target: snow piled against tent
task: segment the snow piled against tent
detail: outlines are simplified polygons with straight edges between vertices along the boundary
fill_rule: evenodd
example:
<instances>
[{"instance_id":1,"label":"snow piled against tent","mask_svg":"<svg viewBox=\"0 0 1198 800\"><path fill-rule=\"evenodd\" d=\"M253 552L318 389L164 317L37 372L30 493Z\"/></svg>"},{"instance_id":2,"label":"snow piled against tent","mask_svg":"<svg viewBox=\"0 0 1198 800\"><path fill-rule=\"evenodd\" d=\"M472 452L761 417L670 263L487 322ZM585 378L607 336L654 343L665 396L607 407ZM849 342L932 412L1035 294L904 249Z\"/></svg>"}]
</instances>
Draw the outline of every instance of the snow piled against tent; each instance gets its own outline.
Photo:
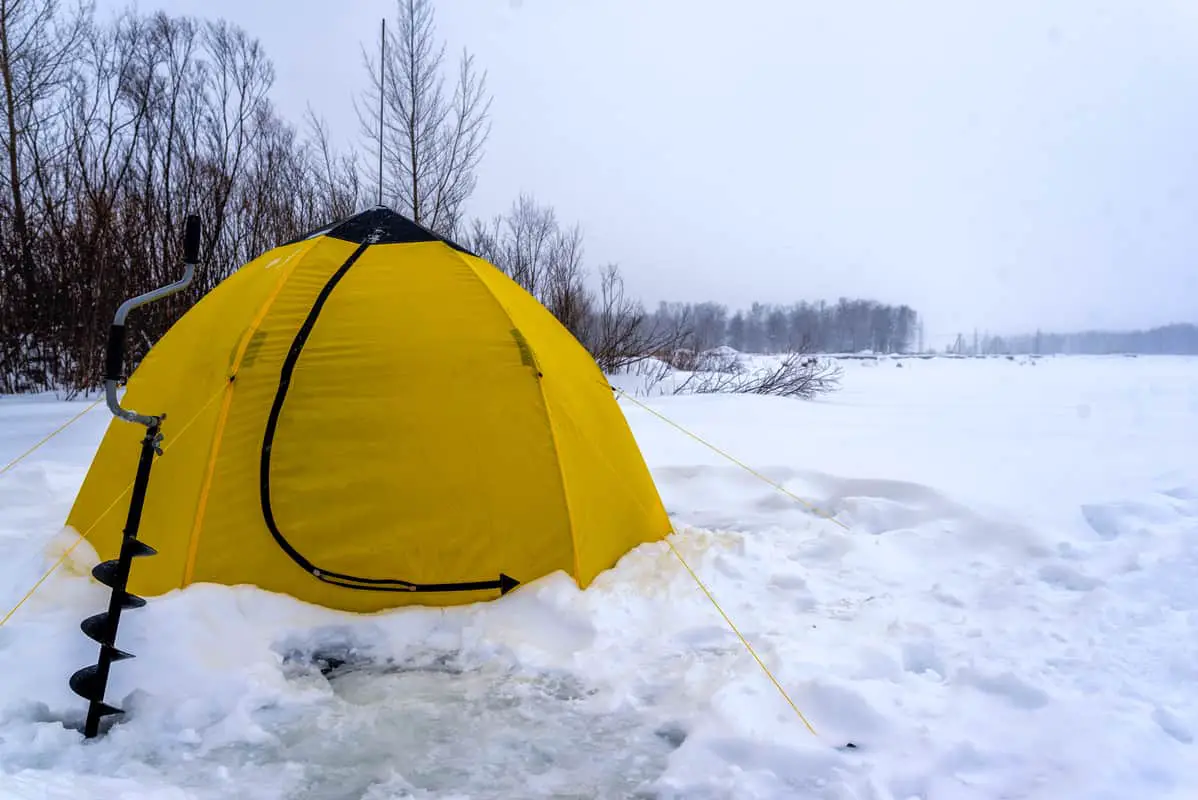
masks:
<instances>
[{"instance_id":1,"label":"snow piled against tent","mask_svg":"<svg viewBox=\"0 0 1198 800\"><path fill-rule=\"evenodd\" d=\"M314 608L249 587L193 586L126 615L119 643L138 658L115 665L110 697L130 713L102 739L85 745L76 730L85 705L66 688L68 675L96 657L77 623L103 607L107 594L88 579L85 546L0 631L0 798L470 798L537 797L952 799L1198 797L1198 459L1198 359L1160 358L845 360L841 391L810 402L769 397L648 395L639 398L810 503L816 513L627 401L624 407L679 531L672 541L777 676L819 735L809 733L664 543L638 547L584 593L559 574L528 585L495 603L441 610L413 609L360 617ZM59 529L108 419L100 407L0 480L0 614L9 609L71 539ZM0 398L0 465L84 407L44 398Z\"/></svg>"}]
</instances>

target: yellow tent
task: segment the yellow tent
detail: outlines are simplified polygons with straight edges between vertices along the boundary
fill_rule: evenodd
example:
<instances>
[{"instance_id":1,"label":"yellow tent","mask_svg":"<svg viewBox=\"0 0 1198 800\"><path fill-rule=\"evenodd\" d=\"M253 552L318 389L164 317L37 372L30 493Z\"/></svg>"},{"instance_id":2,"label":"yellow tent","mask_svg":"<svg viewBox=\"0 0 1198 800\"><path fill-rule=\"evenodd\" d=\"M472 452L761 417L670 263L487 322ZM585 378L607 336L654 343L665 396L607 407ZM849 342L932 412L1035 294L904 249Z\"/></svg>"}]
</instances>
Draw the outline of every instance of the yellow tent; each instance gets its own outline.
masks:
<instances>
[{"instance_id":1,"label":"yellow tent","mask_svg":"<svg viewBox=\"0 0 1198 800\"><path fill-rule=\"evenodd\" d=\"M142 362L129 382L125 404L145 414L163 414L167 450L154 466L139 537L159 553L134 564L129 591L152 596L196 582L255 585L329 607L362 612L407 604L450 605L490 599L523 582L563 569L584 587L634 545L663 538L671 528L654 484L609 386L590 355L541 304L493 266L381 206L268 252L227 278L175 324ZM67 522L95 545L102 558L116 558L143 427L114 419L103 440Z\"/></svg>"}]
</instances>

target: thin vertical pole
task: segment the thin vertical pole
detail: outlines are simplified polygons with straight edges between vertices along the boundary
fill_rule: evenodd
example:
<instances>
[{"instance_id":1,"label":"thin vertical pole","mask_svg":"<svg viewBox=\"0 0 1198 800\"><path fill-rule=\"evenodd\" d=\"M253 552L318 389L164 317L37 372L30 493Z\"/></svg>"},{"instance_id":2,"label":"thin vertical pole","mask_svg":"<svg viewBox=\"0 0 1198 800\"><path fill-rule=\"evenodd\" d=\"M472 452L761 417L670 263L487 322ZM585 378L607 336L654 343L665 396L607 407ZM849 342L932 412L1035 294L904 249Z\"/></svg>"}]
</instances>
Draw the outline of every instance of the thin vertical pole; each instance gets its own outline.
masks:
<instances>
[{"instance_id":1,"label":"thin vertical pole","mask_svg":"<svg viewBox=\"0 0 1198 800\"><path fill-rule=\"evenodd\" d=\"M380 94L378 154L378 205L382 205L383 201L383 147L384 131L383 127L384 115L385 81L385 16L382 20L380 43L380 80L379 84Z\"/></svg>"}]
</instances>

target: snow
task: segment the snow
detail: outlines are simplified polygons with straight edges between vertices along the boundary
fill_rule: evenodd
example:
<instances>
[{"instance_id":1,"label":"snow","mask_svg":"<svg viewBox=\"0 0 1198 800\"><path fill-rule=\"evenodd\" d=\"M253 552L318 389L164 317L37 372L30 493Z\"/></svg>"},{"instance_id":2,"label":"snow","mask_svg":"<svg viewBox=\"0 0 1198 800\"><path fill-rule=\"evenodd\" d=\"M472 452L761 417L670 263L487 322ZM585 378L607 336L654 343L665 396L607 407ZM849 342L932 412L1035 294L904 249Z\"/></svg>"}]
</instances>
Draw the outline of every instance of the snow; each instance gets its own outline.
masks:
<instances>
[{"instance_id":1,"label":"snow","mask_svg":"<svg viewBox=\"0 0 1198 800\"><path fill-rule=\"evenodd\" d=\"M0 798L464 798L543 797L932 799L1198 797L1198 580L1198 358L1063 357L1039 359L843 360L842 391L815 401L724 395L637 397L847 526L829 521L626 400L623 405L679 531L673 541L816 729L809 733L664 543L638 547L584 593L558 573L489 604L355 616L317 608L249 587L193 586L124 616L119 644L139 657L115 665L109 698L130 712L102 738L85 744L76 730L85 706L66 686L70 674L96 657L77 622L103 608L105 591L86 577L86 545L0 631ZM109 417L102 405L0 479L0 614L6 612L72 539L60 527ZM0 398L0 467L85 406L43 398Z\"/></svg>"}]
</instances>

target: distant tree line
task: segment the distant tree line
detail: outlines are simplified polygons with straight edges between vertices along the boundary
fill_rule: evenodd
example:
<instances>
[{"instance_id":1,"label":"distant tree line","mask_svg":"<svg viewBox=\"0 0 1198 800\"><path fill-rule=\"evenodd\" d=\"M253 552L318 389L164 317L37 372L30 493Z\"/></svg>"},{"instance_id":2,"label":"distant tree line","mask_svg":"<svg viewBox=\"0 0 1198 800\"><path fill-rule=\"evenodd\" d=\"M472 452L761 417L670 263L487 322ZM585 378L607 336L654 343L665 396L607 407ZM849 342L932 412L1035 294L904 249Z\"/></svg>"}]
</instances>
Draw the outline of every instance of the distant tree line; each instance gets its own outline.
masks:
<instances>
[{"instance_id":1,"label":"distant tree line","mask_svg":"<svg viewBox=\"0 0 1198 800\"><path fill-rule=\"evenodd\" d=\"M694 347L703 350L723 345L742 352L759 353L806 352L825 353L849 353L867 351L890 354L910 352L920 346L921 321L917 313L907 305L889 305L870 300L840 298L836 303L802 301L787 306L754 302L748 309L730 310L727 306L713 302L692 304L662 303L653 315L666 326L690 325Z\"/></svg>"},{"instance_id":2,"label":"distant tree line","mask_svg":"<svg viewBox=\"0 0 1198 800\"><path fill-rule=\"evenodd\" d=\"M906 305L892 306L868 300L840 299L836 304L801 302L786 306L754 303L747 309L733 310L720 303L661 302L653 311L626 295L618 266L609 264L600 268L596 288L584 266L584 238L579 225L563 226L551 207L541 205L531 196L521 195L508 211L488 221L475 220L463 239L473 250L501 268L535 296L583 342L606 370L616 370L651 357L671 359L675 351L697 352L725 346L747 353L827 353L873 351L880 353L906 353L918 347L923 326L917 313Z\"/></svg>"},{"instance_id":3,"label":"distant tree line","mask_svg":"<svg viewBox=\"0 0 1198 800\"><path fill-rule=\"evenodd\" d=\"M961 334L947 350L952 353L974 355L1024 354L1033 355L1098 355L1121 354L1168 355L1198 355L1198 325L1179 323L1144 330L1122 331L1087 331L1072 333L1047 333L1043 332L1005 337L987 334L973 336L971 341Z\"/></svg>"}]
</instances>

